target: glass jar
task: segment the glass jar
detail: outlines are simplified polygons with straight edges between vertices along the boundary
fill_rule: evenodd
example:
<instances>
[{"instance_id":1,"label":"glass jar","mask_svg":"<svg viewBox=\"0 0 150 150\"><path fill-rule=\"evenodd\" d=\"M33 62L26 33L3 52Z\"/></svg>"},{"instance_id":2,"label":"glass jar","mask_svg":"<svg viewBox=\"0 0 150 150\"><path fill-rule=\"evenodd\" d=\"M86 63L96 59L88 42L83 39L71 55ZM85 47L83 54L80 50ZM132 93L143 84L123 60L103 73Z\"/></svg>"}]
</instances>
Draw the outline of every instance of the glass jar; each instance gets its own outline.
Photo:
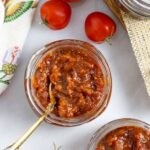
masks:
<instances>
[{"instance_id":1,"label":"glass jar","mask_svg":"<svg viewBox=\"0 0 150 150\"><path fill-rule=\"evenodd\" d=\"M142 16L142 18L145 17L150 18L150 0L114 0L119 3L120 7L121 8L127 12L131 13L133 15L141 18Z\"/></svg>"},{"instance_id":2,"label":"glass jar","mask_svg":"<svg viewBox=\"0 0 150 150\"><path fill-rule=\"evenodd\" d=\"M110 70L108 65L104 57L96 48L89 44L89 43L77 40L61 40L49 44L45 46L34 54L31 58L28 64L25 75L25 91L28 98L30 104L33 109L38 116L42 115L44 112L45 108L42 107L37 98L35 95L34 90L32 84L32 80L37 67L38 62L47 54L58 49L65 48L67 47L73 49L80 49L86 53L90 55L92 55L99 65L101 67L104 78L104 91L101 99L95 108L87 113L84 114L80 116L72 118L62 118L57 116L53 114L51 114L47 117L45 121L49 123L55 124L63 126L76 126L90 121L98 116L104 111L108 104L110 98L112 87L112 82Z\"/></svg>"},{"instance_id":3,"label":"glass jar","mask_svg":"<svg viewBox=\"0 0 150 150\"><path fill-rule=\"evenodd\" d=\"M150 125L146 123L136 119L122 118L124 119L119 119L108 123L102 127L98 130L96 132L91 139L90 142L88 146L88 150L96 150L96 148L102 138L104 138L107 134L116 129L121 127L128 126L133 126L142 128L146 130L150 130Z\"/></svg>"}]
</instances>

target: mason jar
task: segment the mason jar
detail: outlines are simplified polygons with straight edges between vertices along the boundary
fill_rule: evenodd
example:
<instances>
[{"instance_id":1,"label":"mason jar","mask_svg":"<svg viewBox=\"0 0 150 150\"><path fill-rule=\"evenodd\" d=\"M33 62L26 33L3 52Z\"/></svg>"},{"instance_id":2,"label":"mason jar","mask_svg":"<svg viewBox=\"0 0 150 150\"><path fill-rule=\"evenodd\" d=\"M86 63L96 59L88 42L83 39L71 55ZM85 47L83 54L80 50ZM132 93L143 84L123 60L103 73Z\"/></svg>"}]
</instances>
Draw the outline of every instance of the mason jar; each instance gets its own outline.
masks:
<instances>
[{"instance_id":1,"label":"mason jar","mask_svg":"<svg viewBox=\"0 0 150 150\"><path fill-rule=\"evenodd\" d=\"M146 18L150 18L150 0L114 0L119 4L120 8L129 13L137 17L144 18L142 17Z\"/></svg>"},{"instance_id":2,"label":"mason jar","mask_svg":"<svg viewBox=\"0 0 150 150\"><path fill-rule=\"evenodd\" d=\"M98 51L95 47L88 43L83 41L75 40L61 40L59 41L53 42L45 46L34 54L31 58L27 67L25 75L25 91L31 107L38 116L40 116L44 113L45 109L41 104L35 94L34 88L32 82L32 80L35 74L35 72L37 68L38 63L42 60L44 56L56 50L61 49L72 49L76 50L79 49L83 51L85 53L92 55L93 57L101 68L104 78L104 90L102 94L101 98L98 103L92 110L87 113L71 118L63 118L52 113L44 120L48 123L63 126L75 126L83 124L88 122L99 116L106 108L109 102L111 94L112 86L112 80L110 70L108 65L104 57L99 50Z\"/></svg>"},{"instance_id":3,"label":"mason jar","mask_svg":"<svg viewBox=\"0 0 150 150\"><path fill-rule=\"evenodd\" d=\"M96 150L98 146L100 141L107 135L110 133L111 133L117 129L124 127L135 127L140 128L144 130L149 132L150 130L150 125L140 120L135 119L131 118L121 118L123 119L118 119L110 122L98 129L93 135L88 145L88 146L87 150ZM112 139L109 138L110 142L111 142ZM115 135L116 139L118 138ZM123 139L123 138L124 137L120 138Z\"/></svg>"}]
</instances>

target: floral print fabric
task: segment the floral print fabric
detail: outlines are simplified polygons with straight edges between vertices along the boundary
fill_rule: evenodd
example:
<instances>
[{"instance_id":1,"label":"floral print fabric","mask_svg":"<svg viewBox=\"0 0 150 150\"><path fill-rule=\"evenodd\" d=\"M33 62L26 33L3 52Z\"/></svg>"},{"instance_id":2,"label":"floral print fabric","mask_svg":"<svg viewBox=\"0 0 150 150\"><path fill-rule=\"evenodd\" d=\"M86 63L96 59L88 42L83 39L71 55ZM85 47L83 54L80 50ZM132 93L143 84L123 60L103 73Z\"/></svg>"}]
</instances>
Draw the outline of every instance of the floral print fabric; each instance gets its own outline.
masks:
<instances>
[{"instance_id":1,"label":"floral print fabric","mask_svg":"<svg viewBox=\"0 0 150 150\"><path fill-rule=\"evenodd\" d=\"M11 80L15 72L22 49L25 39L30 28L35 9L37 7L38 1L39 0L3 0L3 1L5 8L5 16L4 23L1 30L2 30L0 36L0 95L2 94L10 83ZM16 29L17 26L17 31Z\"/></svg>"}]
</instances>

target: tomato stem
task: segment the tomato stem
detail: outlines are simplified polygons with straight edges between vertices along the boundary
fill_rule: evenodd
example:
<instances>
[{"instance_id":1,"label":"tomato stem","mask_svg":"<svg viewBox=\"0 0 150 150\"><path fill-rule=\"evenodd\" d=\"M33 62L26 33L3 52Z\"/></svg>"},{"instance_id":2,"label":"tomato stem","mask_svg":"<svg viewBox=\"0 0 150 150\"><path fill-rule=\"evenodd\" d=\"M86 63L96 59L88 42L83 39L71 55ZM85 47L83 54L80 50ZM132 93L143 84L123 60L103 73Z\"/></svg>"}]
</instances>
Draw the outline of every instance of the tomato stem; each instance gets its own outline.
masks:
<instances>
[{"instance_id":1,"label":"tomato stem","mask_svg":"<svg viewBox=\"0 0 150 150\"><path fill-rule=\"evenodd\" d=\"M111 37L109 37L105 39L105 43L106 41L111 47L112 45L112 43L110 41Z\"/></svg>"},{"instance_id":2,"label":"tomato stem","mask_svg":"<svg viewBox=\"0 0 150 150\"><path fill-rule=\"evenodd\" d=\"M39 22L40 25L44 25L42 24L47 25L48 25L48 23L46 19L41 19L43 20Z\"/></svg>"},{"instance_id":3,"label":"tomato stem","mask_svg":"<svg viewBox=\"0 0 150 150\"><path fill-rule=\"evenodd\" d=\"M45 23L42 21L40 21L39 24L42 25Z\"/></svg>"}]
</instances>

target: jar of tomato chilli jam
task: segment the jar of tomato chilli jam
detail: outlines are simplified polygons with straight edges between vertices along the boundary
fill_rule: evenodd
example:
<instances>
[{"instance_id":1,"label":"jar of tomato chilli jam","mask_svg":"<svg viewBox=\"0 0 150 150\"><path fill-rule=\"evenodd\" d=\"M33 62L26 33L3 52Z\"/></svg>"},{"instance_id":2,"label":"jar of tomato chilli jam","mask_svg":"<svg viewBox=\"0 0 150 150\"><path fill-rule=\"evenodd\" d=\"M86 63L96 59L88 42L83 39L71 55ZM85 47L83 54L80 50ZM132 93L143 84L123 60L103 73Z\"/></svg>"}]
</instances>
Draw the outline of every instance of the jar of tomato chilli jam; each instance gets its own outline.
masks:
<instances>
[{"instance_id":1,"label":"jar of tomato chilli jam","mask_svg":"<svg viewBox=\"0 0 150 150\"><path fill-rule=\"evenodd\" d=\"M139 18L150 18L150 0L115 0L115 2L119 4L120 8L126 12L130 13L130 14Z\"/></svg>"},{"instance_id":2,"label":"jar of tomato chilli jam","mask_svg":"<svg viewBox=\"0 0 150 150\"><path fill-rule=\"evenodd\" d=\"M77 40L61 40L49 44L45 46L34 54L30 60L26 70L25 77L25 90L30 104L33 109L38 116L42 115L46 107L50 101L48 90L49 84L52 83L53 87L52 92L56 100L56 104L53 112L46 118L46 122L62 126L75 126L83 124L92 120L100 115L104 111L108 104L110 98L112 87L112 82L110 70L108 65L105 59L101 53L97 49L91 45L89 43Z\"/></svg>"},{"instance_id":3,"label":"jar of tomato chilli jam","mask_svg":"<svg viewBox=\"0 0 150 150\"><path fill-rule=\"evenodd\" d=\"M150 125L146 123L139 120L126 118L124 119L119 119L111 122L105 125L98 130L93 136L88 146L88 150L150 150Z\"/></svg>"}]
</instances>

